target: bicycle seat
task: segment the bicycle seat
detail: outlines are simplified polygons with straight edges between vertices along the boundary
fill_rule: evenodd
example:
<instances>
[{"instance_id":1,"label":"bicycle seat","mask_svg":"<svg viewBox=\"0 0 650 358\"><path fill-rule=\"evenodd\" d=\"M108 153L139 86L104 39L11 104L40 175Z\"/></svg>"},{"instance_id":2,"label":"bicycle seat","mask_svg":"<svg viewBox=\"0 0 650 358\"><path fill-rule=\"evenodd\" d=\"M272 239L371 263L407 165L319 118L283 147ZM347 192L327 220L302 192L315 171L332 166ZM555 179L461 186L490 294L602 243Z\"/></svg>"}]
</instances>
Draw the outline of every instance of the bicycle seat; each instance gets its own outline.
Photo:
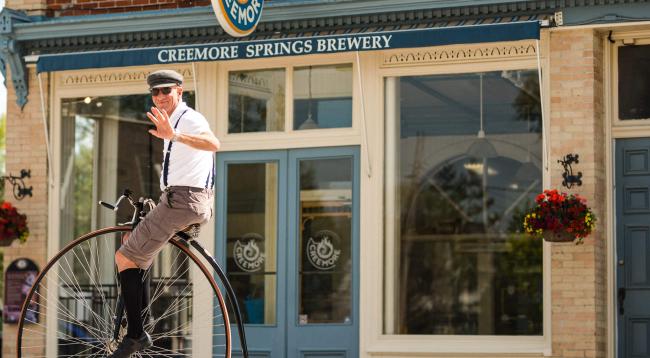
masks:
<instances>
[{"instance_id":1,"label":"bicycle seat","mask_svg":"<svg viewBox=\"0 0 650 358\"><path fill-rule=\"evenodd\" d=\"M180 231L185 233L191 237L193 239L197 239L199 235L201 225L197 223L193 224L191 224L186 227Z\"/></svg>"}]
</instances>

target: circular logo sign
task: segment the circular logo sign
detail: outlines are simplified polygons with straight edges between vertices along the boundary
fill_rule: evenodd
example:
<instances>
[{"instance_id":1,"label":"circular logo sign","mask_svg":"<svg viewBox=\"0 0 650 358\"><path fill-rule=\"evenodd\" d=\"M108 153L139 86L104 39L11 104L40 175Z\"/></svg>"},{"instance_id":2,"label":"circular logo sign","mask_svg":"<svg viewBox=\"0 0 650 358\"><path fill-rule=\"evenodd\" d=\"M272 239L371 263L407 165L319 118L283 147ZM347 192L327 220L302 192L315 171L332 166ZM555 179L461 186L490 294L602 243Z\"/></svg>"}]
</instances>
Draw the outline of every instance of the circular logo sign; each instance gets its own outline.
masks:
<instances>
[{"instance_id":1,"label":"circular logo sign","mask_svg":"<svg viewBox=\"0 0 650 358\"><path fill-rule=\"evenodd\" d=\"M261 269L265 259L265 255L261 251L257 243L262 243L264 239L260 234L252 233L243 235L241 242L239 239L234 245L233 254L236 265L242 270L248 272L254 272Z\"/></svg>"},{"instance_id":2,"label":"circular logo sign","mask_svg":"<svg viewBox=\"0 0 650 358\"><path fill-rule=\"evenodd\" d=\"M328 270L334 268L340 257L341 250L336 249L333 243L339 243L340 239L337 234L329 230L321 230L312 237L309 238L306 249L308 258L311 264L316 268L320 270Z\"/></svg>"},{"instance_id":3,"label":"circular logo sign","mask_svg":"<svg viewBox=\"0 0 650 358\"><path fill-rule=\"evenodd\" d=\"M226 32L232 36L237 37L247 36L254 31L261 17L264 0L212 0L212 6L219 23Z\"/></svg>"}]
</instances>

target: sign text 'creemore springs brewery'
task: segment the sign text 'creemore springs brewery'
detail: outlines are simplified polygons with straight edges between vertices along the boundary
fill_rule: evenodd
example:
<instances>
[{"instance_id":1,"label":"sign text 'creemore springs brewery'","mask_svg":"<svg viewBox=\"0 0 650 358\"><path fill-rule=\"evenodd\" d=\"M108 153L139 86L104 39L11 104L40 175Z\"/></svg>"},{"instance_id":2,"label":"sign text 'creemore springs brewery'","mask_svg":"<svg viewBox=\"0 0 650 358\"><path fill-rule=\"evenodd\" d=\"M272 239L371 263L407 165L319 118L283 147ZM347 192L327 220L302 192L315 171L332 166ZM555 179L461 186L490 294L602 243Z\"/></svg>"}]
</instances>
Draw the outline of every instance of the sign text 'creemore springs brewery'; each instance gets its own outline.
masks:
<instances>
[{"instance_id":1,"label":"sign text 'creemore springs brewery'","mask_svg":"<svg viewBox=\"0 0 650 358\"><path fill-rule=\"evenodd\" d=\"M212 0L212 7L222 28L230 35L236 37L241 37L246 36L253 32L260 20L263 7L264 0Z\"/></svg>"},{"instance_id":2,"label":"sign text 'creemore springs brewery'","mask_svg":"<svg viewBox=\"0 0 650 358\"><path fill-rule=\"evenodd\" d=\"M167 63L218 60L257 58L313 54L318 53L325 53L387 49L391 48L392 35L363 35L359 36L346 36L323 38L311 38L249 43L232 43L225 45L201 46L158 50L157 57L159 63Z\"/></svg>"}]
</instances>

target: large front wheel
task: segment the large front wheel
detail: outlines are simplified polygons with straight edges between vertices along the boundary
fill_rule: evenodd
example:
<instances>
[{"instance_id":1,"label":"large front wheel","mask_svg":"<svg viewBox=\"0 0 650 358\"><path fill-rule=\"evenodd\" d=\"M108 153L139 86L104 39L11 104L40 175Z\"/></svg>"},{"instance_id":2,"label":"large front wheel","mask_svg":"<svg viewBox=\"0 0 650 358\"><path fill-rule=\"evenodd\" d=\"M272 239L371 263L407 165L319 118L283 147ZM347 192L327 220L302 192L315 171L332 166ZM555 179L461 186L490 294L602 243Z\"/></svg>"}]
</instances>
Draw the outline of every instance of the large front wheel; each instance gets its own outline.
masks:
<instances>
[{"instance_id":1,"label":"large front wheel","mask_svg":"<svg viewBox=\"0 0 650 358\"><path fill-rule=\"evenodd\" d=\"M114 261L114 254L119 245L122 234L130 231L130 227L111 227L87 234L71 242L52 259L35 279L33 285L27 294L18 325L17 348L17 357L104 357L113 351L118 343L114 340L115 332L120 340L126 331L126 320L116 333L114 326L115 317L121 317L118 307L119 282ZM152 335L154 346L138 355L145 357L230 357L231 347L229 322L223 298L211 273L197 256L193 254L183 241L172 238L159 254L147 274L150 278L150 306L149 319L145 324L145 330Z\"/></svg>"}]
</instances>

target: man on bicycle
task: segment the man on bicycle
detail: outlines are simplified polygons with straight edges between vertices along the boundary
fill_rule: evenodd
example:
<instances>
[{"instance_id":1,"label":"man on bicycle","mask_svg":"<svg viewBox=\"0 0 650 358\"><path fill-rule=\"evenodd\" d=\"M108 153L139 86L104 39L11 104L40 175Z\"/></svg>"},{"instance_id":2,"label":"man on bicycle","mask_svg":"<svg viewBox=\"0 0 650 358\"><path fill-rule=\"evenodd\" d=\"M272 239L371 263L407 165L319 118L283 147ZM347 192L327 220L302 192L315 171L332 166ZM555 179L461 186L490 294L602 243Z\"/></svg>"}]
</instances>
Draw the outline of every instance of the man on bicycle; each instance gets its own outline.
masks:
<instances>
[{"instance_id":1,"label":"man on bicycle","mask_svg":"<svg viewBox=\"0 0 650 358\"><path fill-rule=\"evenodd\" d=\"M164 139L163 166L160 181L162 193L158 205L146 215L142 221L136 226L115 255L115 261L120 275L121 294L124 299L127 322L127 333L111 356L113 358L128 357L132 354L152 346L151 336L143 330L143 311L148 305L148 288L143 284L146 270L151 266L153 259L172 235L192 224L207 222L212 216L214 172L214 162L213 153L219 149L220 143L211 130L204 116L190 108L182 101L183 85L183 76L173 70L160 70L150 74L147 79L154 105L146 115L157 128L148 131L154 136Z\"/></svg>"}]
</instances>

